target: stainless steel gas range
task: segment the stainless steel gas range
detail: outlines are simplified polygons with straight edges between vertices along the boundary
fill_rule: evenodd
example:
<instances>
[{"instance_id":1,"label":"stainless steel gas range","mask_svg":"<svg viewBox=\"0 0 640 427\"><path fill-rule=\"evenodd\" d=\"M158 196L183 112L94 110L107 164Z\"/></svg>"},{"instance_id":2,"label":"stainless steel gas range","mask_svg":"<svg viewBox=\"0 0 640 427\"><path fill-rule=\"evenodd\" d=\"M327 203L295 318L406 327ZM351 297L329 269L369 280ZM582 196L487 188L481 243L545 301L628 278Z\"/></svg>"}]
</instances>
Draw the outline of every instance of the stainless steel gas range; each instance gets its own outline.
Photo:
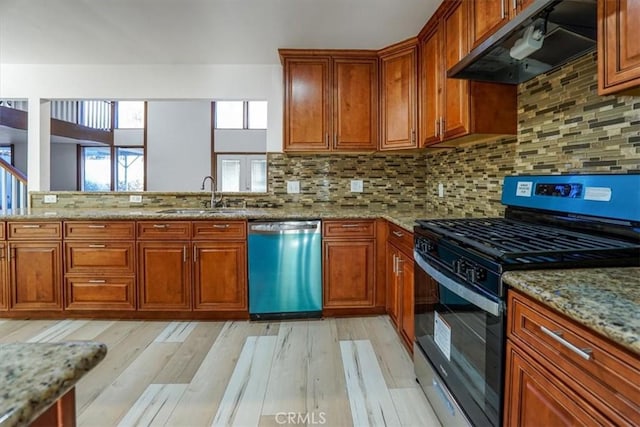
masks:
<instances>
[{"instance_id":1,"label":"stainless steel gas range","mask_svg":"<svg viewBox=\"0 0 640 427\"><path fill-rule=\"evenodd\" d=\"M552 176L517 176L505 178L501 202L507 206L504 218L474 218L419 220L414 228L415 288L415 329L414 360L416 376L443 425L502 426L506 312L505 301L506 290L500 276L507 270L617 266L640 266L640 175L557 175Z\"/></svg>"}]
</instances>

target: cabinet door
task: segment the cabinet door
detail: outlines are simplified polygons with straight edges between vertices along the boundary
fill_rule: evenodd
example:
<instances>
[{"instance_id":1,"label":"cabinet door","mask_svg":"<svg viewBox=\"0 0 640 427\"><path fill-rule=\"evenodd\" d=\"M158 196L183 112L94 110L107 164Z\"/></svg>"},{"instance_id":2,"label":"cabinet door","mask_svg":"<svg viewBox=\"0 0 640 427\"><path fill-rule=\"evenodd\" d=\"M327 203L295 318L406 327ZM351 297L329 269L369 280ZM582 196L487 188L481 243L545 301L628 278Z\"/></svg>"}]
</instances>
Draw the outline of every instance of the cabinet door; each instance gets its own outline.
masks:
<instances>
[{"instance_id":1,"label":"cabinet door","mask_svg":"<svg viewBox=\"0 0 640 427\"><path fill-rule=\"evenodd\" d=\"M621 0L617 1L598 1L598 65L599 95L614 93L621 90L629 89L640 86L640 39L637 28L640 21L640 2L631 0ZM633 94L640 94L639 88Z\"/></svg>"},{"instance_id":2,"label":"cabinet door","mask_svg":"<svg viewBox=\"0 0 640 427\"><path fill-rule=\"evenodd\" d=\"M66 285L65 304L65 310L124 310L131 311L135 310L135 276L68 276L65 280Z\"/></svg>"},{"instance_id":3,"label":"cabinet door","mask_svg":"<svg viewBox=\"0 0 640 427\"><path fill-rule=\"evenodd\" d=\"M138 242L138 283L139 293L138 298L140 310L187 310L191 309L190 261L190 242Z\"/></svg>"},{"instance_id":4,"label":"cabinet door","mask_svg":"<svg viewBox=\"0 0 640 427\"><path fill-rule=\"evenodd\" d=\"M469 84L468 80L446 78L446 72L463 58L468 52L468 28L465 13L468 2L461 2L446 13L442 20L441 29L443 38L444 58L444 68L442 72L444 84L443 96L442 139L448 139L469 134Z\"/></svg>"},{"instance_id":5,"label":"cabinet door","mask_svg":"<svg viewBox=\"0 0 640 427\"><path fill-rule=\"evenodd\" d=\"M414 264L412 259L400 252L398 271L401 283L401 290L402 294L401 303L401 317L400 328L401 334L409 351L413 352L414 331L415 327L414 322Z\"/></svg>"},{"instance_id":6,"label":"cabinet door","mask_svg":"<svg viewBox=\"0 0 640 427\"><path fill-rule=\"evenodd\" d=\"M285 105L284 118L284 151L324 151L329 149L329 134L331 130L330 119L331 97L330 88L330 58L326 57L316 58L286 58L284 64Z\"/></svg>"},{"instance_id":7,"label":"cabinet door","mask_svg":"<svg viewBox=\"0 0 640 427\"><path fill-rule=\"evenodd\" d=\"M536 363L509 341L507 343L505 401L505 426L535 427L540 426L588 426L611 425L610 421L603 417L586 402L557 380L541 366Z\"/></svg>"},{"instance_id":8,"label":"cabinet door","mask_svg":"<svg viewBox=\"0 0 640 427\"><path fill-rule=\"evenodd\" d=\"M471 7L473 28L472 35L472 48L474 48L505 24L509 19L509 0L484 0L480 1L473 1Z\"/></svg>"},{"instance_id":9,"label":"cabinet door","mask_svg":"<svg viewBox=\"0 0 640 427\"><path fill-rule=\"evenodd\" d=\"M356 241L332 240L324 240L324 250L323 268L324 284L324 308L374 307L375 290L375 240Z\"/></svg>"},{"instance_id":10,"label":"cabinet door","mask_svg":"<svg viewBox=\"0 0 640 427\"><path fill-rule=\"evenodd\" d=\"M61 242L13 242L9 242L10 270L11 310L62 310L61 292L62 288L62 271Z\"/></svg>"},{"instance_id":11,"label":"cabinet door","mask_svg":"<svg viewBox=\"0 0 640 427\"><path fill-rule=\"evenodd\" d=\"M246 275L247 267L246 242L198 242L193 245L195 295L194 310L247 310L247 299L246 295L247 281Z\"/></svg>"},{"instance_id":12,"label":"cabinet door","mask_svg":"<svg viewBox=\"0 0 640 427\"><path fill-rule=\"evenodd\" d=\"M442 63L441 62L439 34L437 26L434 26L430 32L425 35L420 42L420 127L419 129L421 146L427 146L440 141L440 132L439 122L441 114L440 102L441 98Z\"/></svg>"},{"instance_id":13,"label":"cabinet door","mask_svg":"<svg viewBox=\"0 0 640 427\"><path fill-rule=\"evenodd\" d=\"M378 84L377 73L378 63L376 58L359 60L342 58L334 58L333 63L334 89L333 98L333 149L340 150L368 150L373 151L377 149L378 141Z\"/></svg>"},{"instance_id":14,"label":"cabinet door","mask_svg":"<svg viewBox=\"0 0 640 427\"><path fill-rule=\"evenodd\" d=\"M416 48L415 46L381 58L381 84L382 94L381 98L382 126L382 138L380 150L388 150L406 148L417 148L415 131L416 121Z\"/></svg>"},{"instance_id":15,"label":"cabinet door","mask_svg":"<svg viewBox=\"0 0 640 427\"><path fill-rule=\"evenodd\" d=\"M5 242L1 242L0 245L0 311L8 310L8 300L9 302L8 287L7 268L6 269L7 261L6 259L7 255L7 250Z\"/></svg>"},{"instance_id":16,"label":"cabinet door","mask_svg":"<svg viewBox=\"0 0 640 427\"><path fill-rule=\"evenodd\" d=\"M399 251L394 246L387 243L386 254L386 272L387 276L386 287L386 309L393 323L399 328L400 322L400 304L401 300L400 289L400 284L398 272L398 257Z\"/></svg>"}]
</instances>

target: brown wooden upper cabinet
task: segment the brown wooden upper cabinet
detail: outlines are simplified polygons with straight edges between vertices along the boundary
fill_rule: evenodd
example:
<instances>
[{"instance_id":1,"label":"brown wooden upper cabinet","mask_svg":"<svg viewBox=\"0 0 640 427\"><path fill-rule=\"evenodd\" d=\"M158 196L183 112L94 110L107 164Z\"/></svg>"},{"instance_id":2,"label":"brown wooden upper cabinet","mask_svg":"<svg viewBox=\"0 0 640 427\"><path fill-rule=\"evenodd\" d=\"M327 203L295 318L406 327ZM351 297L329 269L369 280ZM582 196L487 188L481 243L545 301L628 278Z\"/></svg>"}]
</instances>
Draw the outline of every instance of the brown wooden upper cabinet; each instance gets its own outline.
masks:
<instances>
[{"instance_id":1,"label":"brown wooden upper cabinet","mask_svg":"<svg viewBox=\"0 0 640 427\"><path fill-rule=\"evenodd\" d=\"M476 0L469 2L470 21L472 26L471 31L471 49L475 48L521 11L534 2L534 0Z\"/></svg>"},{"instance_id":2,"label":"brown wooden upper cabinet","mask_svg":"<svg viewBox=\"0 0 640 427\"><path fill-rule=\"evenodd\" d=\"M640 40L637 27L640 20L640 2L632 0L599 0L598 5L598 92L601 96L622 91L629 91L629 94L640 95Z\"/></svg>"},{"instance_id":3,"label":"brown wooden upper cabinet","mask_svg":"<svg viewBox=\"0 0 640 427\"><path fill-rule=\"evenodd\" d=\"M284 152L361 151L376 151L378 144L378 61L375 51L361 51L310 50L279 49L284 68L284 88L285 92L284 119Z\"/></svg>"},{"instance_id":4,"label":"brown wooden upper cabinet","mask_svg":"<svg viewBox=\"0 0 640 427\"><path fill-rule=\"evenodd\" d=\"M469 52L469 34L471 30L467 19L471 2L456 0L445 0L420 33L419 38L419 135L421 147L431 146L446 141L465 137L464 140L480 139L484 137L502 135L515 135L517 130L517 86L446 78L446 73Z\"/></svg>"},{"instance_id":5,"label":"brown wooden upper cabinet","mask_svg":"<svg viewBox=\"0 0 640 427\"><path fill-rule=\"evenodd\" d=\"M380 51L381 71L381 126L382 132L380 150L410 149L418 147L416 134L417 128L417 105L416 101L417 91L416 77L417 73L417 50L416 39L412 38Z\"/></svg>"}]
</instances>

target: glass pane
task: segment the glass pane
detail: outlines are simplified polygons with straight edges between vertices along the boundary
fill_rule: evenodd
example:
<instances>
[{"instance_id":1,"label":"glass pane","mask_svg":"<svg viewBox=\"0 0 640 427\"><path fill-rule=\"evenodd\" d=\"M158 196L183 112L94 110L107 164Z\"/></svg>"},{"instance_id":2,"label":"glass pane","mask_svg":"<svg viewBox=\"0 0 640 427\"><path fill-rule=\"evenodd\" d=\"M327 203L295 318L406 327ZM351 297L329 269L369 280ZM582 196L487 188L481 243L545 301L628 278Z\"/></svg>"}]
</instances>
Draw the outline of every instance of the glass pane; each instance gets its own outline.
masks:
<instances>
[{"instance_id":1,"label":"glass pane","mask_svg":"<svg viewBox=\"0 0 640 427\"><path fill-rule=\"evenodd\" d=\"M144 191L144 153L143 148L133 148L117 147L117 168L116 191Z\"/></svg>"},{"instance_id":2,"label":"glass pane","mask_svg":"<svg viewBox=\"0 0 640 427\"><path fill-rule=\"evenodd\" d=\"M243 129L243 101L217 101L215 104L215 127L219 129Z\"/></svg>"},{"instance_id":3,"label":"glass pane","mask_svg":"<svg viewBox=\"0 0 640 427\"><path fill-rule=\"evenodd\" d=\"M221 174L221 190L224 192L240 192L240 160L222 160L221 167L222 165Z\"/></svg>"},{"instance_id":4,"label":"glass pane","mask_svg":"<svg viewBox=\"0 0 640 427\"><path fill-rule=\"evenodd\" d=\"M136 128L140 129L144 128L144 101L118 101L117 106L117 128Z\"/></svg>"},{"instance_id":5,"label":"glass pane","mask_svg":"<svg viewBox=\"0 0 640 427\"><path fill-rule=\"evenodd\" d=\"M248 101L248 129L267 129L267 101Z\"/></svg>"},{"instance_id":6,"label":"glass pane","mask_svg":"<svg viewBox=\"0 0 640 427\"><path fill-rule=\"evenodd\" d=\"M12 164L12 151L11 146L0 146L0 158L1 158L7 162L7 163Z\"/></svg>"},{"instance_id":7,"label":"glass pane","mask_svg":"<svg viewBox=\"0 0 640 427\"><path fill-rule=\"evenodd\" d=\"M267 185L266 160L251 160L251 192L267 192Z\"/></svg>"},{"instance_id":8,"label":"glass pane","mask_svg":"<svg viewBox=\"0 0 640 427\"><path fill-rule=\"evenodd\" d=\"M83 162L84 168L83 185L82 189L85 191L110 191L111 171L110 148L100 147L83 147Z\"/></svg>"}]
</instances>

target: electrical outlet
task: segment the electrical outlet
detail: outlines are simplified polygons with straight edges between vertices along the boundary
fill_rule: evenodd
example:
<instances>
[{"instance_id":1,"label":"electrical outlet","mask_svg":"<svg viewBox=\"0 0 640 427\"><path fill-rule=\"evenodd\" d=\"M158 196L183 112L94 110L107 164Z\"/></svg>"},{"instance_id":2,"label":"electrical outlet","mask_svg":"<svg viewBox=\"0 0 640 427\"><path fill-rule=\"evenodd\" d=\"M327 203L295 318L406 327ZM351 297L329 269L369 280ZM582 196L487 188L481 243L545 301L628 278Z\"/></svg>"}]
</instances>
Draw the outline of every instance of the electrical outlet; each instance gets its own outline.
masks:
<instances>
[{"instance_id":1,"label":"electrical outlet","mask_svg":"<svg viewBox=\"0 0 640 427\"><path fill-rule=\"evenodd\" d=\"M142 203L142 195L130 195L129 198L129 202L132 203Z\"/></svg>"},{"instance_id":2,"label":"electrical outlet","mask_svg":"<svg viewBox=\"0 0 640 427\"><path fill-rule=\"evenodd\" d=\"M351 192L359 192L359 193L363 192L363 181L361 180L351 180L350 185Z\"/></svg>"},{"instance_id":3,"label":"electrical outlet","mask_svg":"<svg viewBox=\"0 0 640 427\"><path fill-rule=\"evenodd\" d=\"M438 186L438 196L442 198L443 196L444 198L444 187L443 183L439 183Z\"/></svg>"},{"instance_id":4,"label":"electrical outlet","mask_svg":"<svg viewBox=\"0 0 640 427\"><path fill-rule=\"evenodd\" d=\"M295 194L300 193L300 185L299 181L287 181L287 193L291 194Z\"/></svg>"},{"instance_id":5,"label":"electrical outlet","mask_svg":"<svg viewBox=\"0 0 640 427\"><path fill-rule=\"evenodd\" d=\"M53 194L47 194L49 195L44 195L43 202L44 203L57 203L57 195Z\"/></svg>"}]
</instances>

